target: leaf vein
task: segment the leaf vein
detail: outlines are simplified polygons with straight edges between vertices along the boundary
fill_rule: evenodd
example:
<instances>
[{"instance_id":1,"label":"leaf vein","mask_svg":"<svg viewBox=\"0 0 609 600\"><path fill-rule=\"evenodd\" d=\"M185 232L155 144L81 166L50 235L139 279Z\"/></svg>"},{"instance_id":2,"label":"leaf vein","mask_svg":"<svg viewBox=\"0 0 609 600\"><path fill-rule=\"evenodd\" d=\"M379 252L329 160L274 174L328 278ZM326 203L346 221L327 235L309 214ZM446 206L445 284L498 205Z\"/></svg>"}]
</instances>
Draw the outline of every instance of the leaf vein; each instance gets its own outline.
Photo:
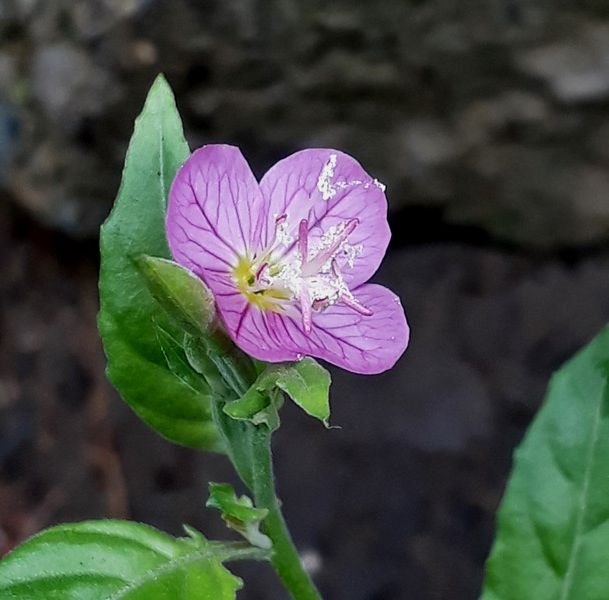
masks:
<instances>
[{"instance_id":1,"label":"leaf vein","mask_svg":"<svg viewBox=\"0 0 609 600\"><path fill-rule=\"evenodd\" d=\"M599 439L603 402L605 397L606 381L602 387L598 404L595 411L592 432L586 455L586 465L581 492L579 496L579 506L580 508L576 523L573 542L570 551L560 596L560 600L568 600L572 590L576 565L584 533L584 526L586 514L588 507L590 484L594 462L594 452Z\"/></svg>"}]
</instances>

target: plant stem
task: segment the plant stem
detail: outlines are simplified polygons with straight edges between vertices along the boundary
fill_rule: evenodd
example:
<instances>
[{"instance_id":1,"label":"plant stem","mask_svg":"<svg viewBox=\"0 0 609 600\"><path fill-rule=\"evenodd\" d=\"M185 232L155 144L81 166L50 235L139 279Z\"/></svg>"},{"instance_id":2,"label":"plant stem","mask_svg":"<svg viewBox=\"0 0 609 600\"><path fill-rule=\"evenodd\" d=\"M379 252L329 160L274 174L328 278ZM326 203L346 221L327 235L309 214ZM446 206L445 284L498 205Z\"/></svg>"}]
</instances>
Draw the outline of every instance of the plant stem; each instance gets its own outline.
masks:
<instances>
[{"instance_id":1,"label":"plant stem","mask_svg":"<svg viewBox=\"0 0 609 600\"><path fill-rule=\"evenodd\" d=\"M276 495L272 463L271 442L271 432L264 426L257 426L252 439L253 491L256 506L260 508L266 508L269 512L263 523L263 530L273 542L272 564L291 596L295 600L322 600L318 590L304 567L290 534L280 509L280 503Z\"/></svg>"},{"instance_id":2,"label":"plant stem","mask_svg":"<svg viewBox=\"0 0 609 600\"><path fill-rule=\"evenodd\" d=\"M280 503L276 495L272 461L271 442L271 430L264 424L258 425L235 420L223 413L224 399L213 401L212 412L214 421L227 447L229 457L241 479L252 492L257 507L267 509L268 513L263 522L263 530L273 543L271 563L293 600L322 600L316 587L303 565L280 509ZM243 363L226 355L215 355L212 351L211 356L224 382L230 385L238 399L248 390L248 376L243 371Z\"/></svg>"}]
</instances>

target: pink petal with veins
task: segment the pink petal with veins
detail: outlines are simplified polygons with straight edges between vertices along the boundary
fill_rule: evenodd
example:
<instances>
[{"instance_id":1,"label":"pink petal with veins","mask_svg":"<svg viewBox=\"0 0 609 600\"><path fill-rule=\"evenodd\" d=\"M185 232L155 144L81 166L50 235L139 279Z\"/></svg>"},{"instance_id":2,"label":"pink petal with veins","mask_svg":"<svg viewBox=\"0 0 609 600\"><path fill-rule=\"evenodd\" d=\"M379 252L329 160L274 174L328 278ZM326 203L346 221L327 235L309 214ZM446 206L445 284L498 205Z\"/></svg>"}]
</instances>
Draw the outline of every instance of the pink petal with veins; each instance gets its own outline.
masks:
<instances>
[{"instance_id":1,"label":"pink petal with veins","mask_svg":"<svg viewBox=\"0 0 609 600\"><path fill-rule=\"evenodd\" d=\"M260 310L248 304L245 315L238 310L240 306L236 298L231 298L227 304L218 303L223 318L237 345L248 354L260 360L271 362L294 361L306 356L313 356L356 373L375 374L390 369L403 353L408 343L409 329L399 298L385 287L374 284L364 284L353 291L355 298L373 312L372 316L365 316L340 303L331 306L314 316L310 333L305 333L300 314L293 317Z\"/></svg>"},{"instance_id":2,"label":"pink petal with veins","mask_svg":"<svg viewBox=\"0 0 609 600\"><path fill-rule=\"evenodd\" d=\"M263 176L260 186L265 199L267 214L262 234L264 244L269 243L274 233L274 219L276 215L287 214L293 238L298 239L299 224L305 218L309 223L309 246L331 227L356 219L360 222L347 241L352 246L362 245L362 254L355 258L353 269L346 269L343 274L347 285L353 287L365 282L376 272L386 251L391 235L387 220L387 203L383 185L369 175L354 158L340 151L331 149L308 149L297 152L278 162ZM333 156L335 163L331 176L326 178L327 188L319 180L326 166L332 161ZM322 190L326 191L326 200Z\"/></svg>"},{"instance_id":3,"label":"pink petal with veins","mask_svg":"<svg viewBox=\"0 0 609 600\"><path fill-rule=\"evenodd\" d=\"M205 271L218 272L227 272L235 266L239 256L245 255L247 249L255 249L260 236L261 216L266 215L263 198L258 183L238 148L226 145L207 145L195 151L177 173L170 190L166 221L166 230L169 245L174 259L205 279Z\"/></svg>"}]
</instances>

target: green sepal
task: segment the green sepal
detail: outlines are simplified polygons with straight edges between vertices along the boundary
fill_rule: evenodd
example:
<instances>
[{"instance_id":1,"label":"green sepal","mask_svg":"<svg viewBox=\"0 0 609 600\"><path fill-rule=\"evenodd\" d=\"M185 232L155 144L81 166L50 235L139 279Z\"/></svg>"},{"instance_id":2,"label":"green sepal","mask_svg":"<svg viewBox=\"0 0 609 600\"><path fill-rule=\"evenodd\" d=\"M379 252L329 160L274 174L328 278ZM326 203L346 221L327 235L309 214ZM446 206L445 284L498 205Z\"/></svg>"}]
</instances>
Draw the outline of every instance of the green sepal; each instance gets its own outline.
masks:
<instances>
[{"instance_id":1,"label":"green sepal","mask_svg":"<svg viewBox=\"0 0 609 600\"><path fill-rule=\"evenodd\" d=\"M206 339L199 336L193 336L187 333L184 337L184 350L186 358L191 368L204 378L215 397L224 399L231 396L231 390L228 384L222 376L214 362L210 357L207 349L208 345Z\"/></svg>"},{"instance_id":2,"label":"green sepal","mask_svg":"<svg viewBox=\"0 0 609 600\"><path fill-rule=\"evenodd\" d=\"M280 390L284 392L299 406L308 414L320 420L327 426L330 414L329 401L329 391L331 380L329 372L313 359L308 357L298 362L268 365L266 369L261 373L248 391L238 400L228 403L224 408L224 412L235 419L249 420L257 424L261 422L267 422L272 429L278 425L274 415L279 407L277 400L273 401L273 391Z\"/></svg>"},{"instance_id":3,"label":"green sepal","mask_svg":"<svg viewBox=\"0 0 609 600\"><path fill-rule=\"evenodd\" d=\"M260 412L268 408L271 401L267 393L260 392L255 383L240 399L227 403L224 407L224 412L233 419L242 420L251 420Z\"/></svg>"},{"instance_id":4,"label":"green sepal","mask_svg":"<svg viewBox=\"0 0 609 600\"><path fill-rule=\"evenodd\" d=\"M176 321L184 330L192 335L206 335L214 320L215 312L214 298L211 292L201 279L171 260L143 255L133 258L135 264L146 283L151 294L168 315Z\"/></svg>"},{"instance_id":5,"label":"green sepal","mask_svg":"<svg viewBox=\"0 0 609 600\"><path fill-rule=\"evenodd\" d=\"M307 357L300 361L289 365L275 367L271 376L275 385L283 391L301 408L309 415L318 419L328 426L330 414L329 397L329 392L331 381L330 373L312 358Z\"/></svg>"},{"instance_id":6,"label":"green sepal","mask_svg":"<svg viewBox=\"0 0 609 600\"><path fill-rule=\"evenodd\" d=\"M175 338L174 334L164 329L162 325L154 320L153 323L159 345L164 355L168 367L175 377L194 392L206 396L206 402L210 402L212 393L211 389L204 377L193 368L185 352L185 341L181 341ZM183 334L182 338L186 338Z\"/></svg>"},{"instance_id":7,"label":"green sepal","mask_svg":"<svg viewBox=\"0 0 609 600\"><path fill-rule=\"evenodd\" d=\"M248 421L256 425L265 425L272 431L276 431L280 425L279 410L283 402L283 398L276 388L272 387L264 391L256 387L255 382L246 393L239 399L225 404L223 410L225 414L236 420Z\"/></svg>"},{"instance_id":8,"label":"green sepal","mask_svg":"<svg viewBox=\"0 0 609 600\"><path fill-rule=\"evenodd\" d=\"M236 531L246 539L251 545L265 549L269 549L273 546L271 540L260 531L260 524L268 514L268 510L254 507L252 500L246 494L238 497L230 484L209 483L210 497L205 505L220 510L223 519L228 527Z\"/></svg>"}]
</instances>

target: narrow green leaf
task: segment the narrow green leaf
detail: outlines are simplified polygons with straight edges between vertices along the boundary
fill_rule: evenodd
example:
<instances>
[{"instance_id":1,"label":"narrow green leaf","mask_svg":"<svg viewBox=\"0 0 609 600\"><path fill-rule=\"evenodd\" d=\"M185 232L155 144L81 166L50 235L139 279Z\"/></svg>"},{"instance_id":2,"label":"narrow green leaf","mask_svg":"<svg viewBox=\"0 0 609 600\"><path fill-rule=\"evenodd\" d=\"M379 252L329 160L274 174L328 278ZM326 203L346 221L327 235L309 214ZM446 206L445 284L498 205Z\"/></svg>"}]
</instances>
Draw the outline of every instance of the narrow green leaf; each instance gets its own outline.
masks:
<instances>
[{"instance_id":1,"label":"narrow green leaf","mask_svg":"<svg viewBox=\"0 0 609 600\"><path fill-rule=\"evenodd\" d=\"M114 207L101 232L100 308L99 326L108 362L108 376L123 398L141 418L163 436L177 443L197 448L212 448L217 446L217 436L210 422L211 409L209 399L190 387L170 369L157 337L153 321L177 340L182 334L180 328L160 309L133 260L143 255L170 258L164 231L165 210L168 190L178 168L188 156L189 151L183 135L182 126L170 88L163 78L159 77L151 88L142 113L137 120L127 154L121 187Z\"/></svg>"},{"instance_id":2,"label":"narrow green leaf","mask_svg":"<svg viewBox=\"0 0 609 600\"><path fill-rule=\"evenodd\" d=\"M609 577L606 572L609 548L609 327L553 376L544 404L515 455L515 464L498 517L498 533L488 563L482 600L606 600L609 596Z\"/></svg>"},{"instance_id":3,"label":"narrow green leaf","mask_svg":"<svg viewBox=\"0 0 609 600\"><path fill-rule=\"evenodd\" d=\"M221 561L248 557L247 552L208 542L200 535L176 539L145 525L123 521L108 520L85 522L54 527L35 536L16 549L0 562L0 597L13 600L177 600L234 600L242 582L223 567ZM255 551L248 554L256 558Z\"/></svg>"},{"instance_id":4,"label":"narrow green leaf","mask_svg":"<svg viewBox=\"0 0 609 600\"><path fill-rule=\"evenodd\" d=\"M176 263L166 259L142 255L133 260L143 277L152 295L171 317L186 331L192 335L205 335L214 318L215 312L214 299L212 294L203 281Z\"/></svg>"},{"instance_id":5,"label":"narrow green leaf","mask_svg":"<svg viewBox=\"0 0 609 600\"><path fill-rule=\"evenodd\" d=\"M268 550L272 547L272 542L267 536L260 532L260 524L268 513L267 509L255 508L251 499L244 495L238 498L231 484L209 483L210 495L206 506L215 508L221 511L222 517L226 524L241 535L253 545Z\"/></svg>"}]
</instances>

